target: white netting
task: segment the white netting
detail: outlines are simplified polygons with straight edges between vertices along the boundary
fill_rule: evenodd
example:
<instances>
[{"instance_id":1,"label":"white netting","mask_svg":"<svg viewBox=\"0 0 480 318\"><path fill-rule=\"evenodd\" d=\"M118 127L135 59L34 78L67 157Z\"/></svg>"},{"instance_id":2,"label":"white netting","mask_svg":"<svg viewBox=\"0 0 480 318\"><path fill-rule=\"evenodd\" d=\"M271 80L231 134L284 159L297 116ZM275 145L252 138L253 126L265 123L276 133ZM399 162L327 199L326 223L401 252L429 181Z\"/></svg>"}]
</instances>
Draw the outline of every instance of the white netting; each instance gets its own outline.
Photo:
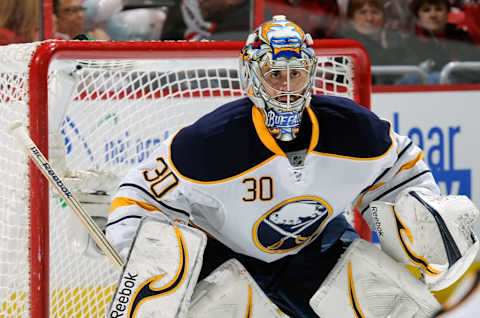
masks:
<instances>
[{"instance_id":1,"label":"white netting","mask_svg":"<svg viewBox=\"0 0 480 318\"><path fill-rule=\"evenodd\" d=\"M108 170L121 175L128 167L142 162L148 155L154 146L183 126L225 102L235 99L241 94L238 79L232 79L232 72L224 68L193 69L185 70L180 61L170 60L171 65L165 65L168 72L152 68L160 66L153 62L140 63L139 67L144 67L149 70L126 70L92 69L84 67L73 74L76 84L72 91L69 108L65 117L61 132L65 137L67 154L67 169L72 170L85 169ZM205 62L210 65L216 62L212 59ZM96 114L92 117L85 116L85 113ZM207 96L207 98L194 98L193 96Z\"/></svg>"},{"instance_id":2,"label":"white netting","mask_svg":"<svg viewBox=\"0 0 480 318\"><path fill-rule=\"evenodd\" d=\"M28 199L29 195L28 162L25 152L17 145L15 140L7 133L6 129L11 121L19 120L26 124L29 116L28 101L28 63L37 45L12 45L1 49L0 58L0 63L2 70L0 74L0 178L0 311L0 317L20 317L29 311L30 303L28 296L29 290L29 204Z\"/></svg>"},{"instance_id":3,"label":"white netting","mask_svg":"<svg viewBox=\"0 0 480 318\"><path fill-rule=\"evenodd\" d=\"M320 94L331 95L347 97L353 99L354 95L353 70L354 66L350 57L346 56L339 56L335 57L318 57L318 67L316 77L316 85L314 88L314 94Z\"/></svg>"},{"instance_id":4,"label":"white netting","mask_svg":"<svg viewBox=\"0 0 480 318\"><path fill-rule=\"evenodd\" d=\"M81 59L54 59L50 65L48 75L48 106L49 130L50 158L75 190L93 193L96 187L104 192L112 192L116 183L130 167L144 161L155 146L180 128L220 105L243 96L238 77L238 50L234 49L230 58L216 58L212 52L196 58L180 58L113 60L90 60L83 55ZM0 227L0 317L30 317L29 303L29 189L28 160L21 148L4 130L12 120L20 120L27 125L29 118L28 69L31 56L39 43L0 47L0 155L0 198L1 202ZM119 273L102 253L96 248L70 210L50 188L50 317L103 317ZM320 57L315 92L353 98L353 65L350 57ZM102 203L84 206L100 221L104 223L108 207L108 197L103 196ZM94 181L96 174L87 174L87 170L97 170L100 182ZM88 182L78 180L90 177Z\"/></svg>"}]
</instances>

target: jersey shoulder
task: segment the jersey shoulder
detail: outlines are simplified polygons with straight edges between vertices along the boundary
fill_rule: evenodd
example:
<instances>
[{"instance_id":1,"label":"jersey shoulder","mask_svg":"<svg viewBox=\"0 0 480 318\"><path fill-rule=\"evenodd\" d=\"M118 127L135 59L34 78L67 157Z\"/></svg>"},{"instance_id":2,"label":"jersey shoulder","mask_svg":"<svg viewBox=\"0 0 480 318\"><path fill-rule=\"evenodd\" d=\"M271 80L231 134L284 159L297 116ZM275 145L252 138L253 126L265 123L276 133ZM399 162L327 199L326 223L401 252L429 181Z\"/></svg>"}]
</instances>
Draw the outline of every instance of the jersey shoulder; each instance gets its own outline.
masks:
<instances>
[{"instance_id":1,"label":"jersey shoulder","mask_svg":"<svg viewBox=\"0 0 480 318\"><path fill-rule=\"evenodd\" d=\"M310 105L316 116L319 123L320 131L319 142L313 151L357 158L372 158L380 156L384 154L391 148L393 141L391 135L391 126L389 122L381 119L367 108L360 105L350 99L341 97L320 95L313 95L312 100Z\"/></svg>"},{"instance_id":2,"label":"jersey shoulder","mask_svg":"<svg viewBox=\"0 0 480 318\"><path fill-rule=\"evenodd\" d=\"M241 173L266 160L274 154L261 143L256 132L252 118L252 102L246 97L223 105L202 117L191 125L181 129L173 139L170 145L171 160L178 172L185 177L202 182L209 182L223 180Z\"/></svg>"}]
</instances>

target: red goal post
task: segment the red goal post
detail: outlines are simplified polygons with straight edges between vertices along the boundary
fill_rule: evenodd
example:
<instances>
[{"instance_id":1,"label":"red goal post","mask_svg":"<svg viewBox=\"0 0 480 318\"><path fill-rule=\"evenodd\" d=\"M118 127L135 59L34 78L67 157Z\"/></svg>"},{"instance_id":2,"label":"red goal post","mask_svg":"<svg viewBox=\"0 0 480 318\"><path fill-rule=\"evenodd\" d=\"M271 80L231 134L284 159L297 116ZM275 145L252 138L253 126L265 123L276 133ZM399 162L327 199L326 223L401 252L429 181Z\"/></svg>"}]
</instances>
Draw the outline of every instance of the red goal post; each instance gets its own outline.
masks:
<instances>
[{"instance_id":1,"label":"red goal post","mask_svg":"<svg viewBox=\"0 0 480 318\"><path fill-rule=\"evenodd\" d=\"M0 67L0 124L5 128L11 120L19 120L29 126L30 136L44 154L48 154L76 191L87 193L92 192L101 182L94 177L85 182L80 179L92 171L102 171L99 178L122 177L128 168L144 160L154 146L179 128L227 101L244 96L239 82L237 68L240 49L245 42L111 42L89 41L48 41L36 43L13 45L0 48L3 63ZM4 202L4 212L1 216L0 241L0 273L0 314L27 317L103 317L111 297L118 273L79 228L80 224L70 218L71 212L64 207L62 202L49 188L48 182L21 151L12 138L2 131L0 135L3 144L0 148L0 158L4 163L0 171L0 177L5 183L0 189L0 196ZM371 80L369 59L365 50L359 43L351 40L316 40L314 46L319 62L314 93L336 95L352 98L366 107L370 107ZM106 202L100 196L87 198L85 202L92 205L98 219L102 218L97 208ZM17 266L23 270L11 270Z\"/></svg>"}]
</instances>

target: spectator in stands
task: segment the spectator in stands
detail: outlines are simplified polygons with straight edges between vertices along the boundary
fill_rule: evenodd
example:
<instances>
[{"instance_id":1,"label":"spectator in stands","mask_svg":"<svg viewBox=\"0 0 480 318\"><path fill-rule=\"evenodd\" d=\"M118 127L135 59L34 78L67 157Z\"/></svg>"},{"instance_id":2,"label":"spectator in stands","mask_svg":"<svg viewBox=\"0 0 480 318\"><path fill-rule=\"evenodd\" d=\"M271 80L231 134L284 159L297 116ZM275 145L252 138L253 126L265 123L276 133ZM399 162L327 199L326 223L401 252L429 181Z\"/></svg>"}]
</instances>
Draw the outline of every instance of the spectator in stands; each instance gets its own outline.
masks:
<instances>
[{"instance_id":1,"label":"spectator in stands","mask_svg":"<svg viewBox=\"0 0 480 318\"><path fill-rule=\"evenodd\" d=\"M412 0L409 7L416 18L415 35L409 41L409 46L413 54L411 63L421 65L428 71L429 83L434 84L439 82L440 72L445 65L451 61L472 61L479 60L480 56L480 52L467 32L459 28L455 25L447 22L448 14L450 7L449 0ZM457 77L456 82L471 82L479 81L478 74L464 71ZM407 77L398 83L402 83L415 84L419 83L419 79L412 75Z\"/></svg>"},{"instance_id":2,"label":"spectator in stands","mask_svg":"<svg viewBox=\"0 0 480 318\"><path fill-rule=\"evenodd\" d=\"M105 30L112 40L119 41L151 41L160 40L163 28L165 24L166 16L166 12L159 8L138 8L134 9L128 9L115 14L106 22Z\"/></svg>"},{"instance_id":3,"label":"spectator in stands","mask_svg":"<svg viewBox=\"0 0 480 318\"><path fill-rule=\"evenodd\" d=\"M204 39L217 40L242 40L249 34L250 26L250 0L176 0L174 5L168 8L167 19L163 27L161 40L178 40L182 39L191 40L200 40Z\"/></svg>"},{"instance_id":4,"label":"spectator in stands","mask_svg":"<svg viewBox=\"0 0 480 318\"><path fill-rule=\"evenodd\" d=\"M290 20L294 21L301 22L304 31L311 34L313 38L328 38L333 36L335 28L337 27L340 15L340 9L337 0L265 0L265 10L273 15L286 15Z\"/></svg>"},{"instance_id":5,"label":"spectator in stands","mask_svg":"<svg viewBox=\"0 0 480 318\"><path fill-rule=\"evenodd\" d=\"M24 0L19 2L15 0L0 0L0 45L4 45L14 43L20 43L36 41L40 40L39 24L40 20L40 12L39 1L35 0Z\"/></svg>"},{"instance_id":6,"label":"spectator in stands","mask_svg":"<svg viewBox=\"0 0 480 318\"><path fill-rule=\"evenodd\" d=\"M160 40L162 31L166 18L166 12L168 7L165 1L158 0L154 1L150 0L86 0L83 4L86 8L85 19L85 23L90 28L101 28L106 31L112 40L119 41L149 41Z\"/></svg>"},{"instance_id":7,"label":"spectator in stands","mask_svg":"<svg viewBox=\"0 0 480 318\"><path fill-rule=\"evenodd\" d=\"M364 45L369 55L370 59L372 65L396 65L405 63L408 52L404 39L404 35L399 32L395 32L384 27L385 20L384 9L384 0L350 0L348 5L347 14L347 20L337 33L337 37L347 38L356 40ZM373 84L393 84L398 77L395 75L377 75L372 77Z\"/></svg>"},{"instance_id":8,"label":"spectator in stands","mask_svg":"<svg viewBox=\"0 0 480 318\"><path fill-rule=\"evenodd\" d=\"M409 0L385 0L384 13L385 11L385 27L392 30L396 30L404 32L411 32L414 18L406 4Z\"/></svg>"},{"instance_id":9,"label":"spectator in stands","mask_svg":"<svg viewBox=\"0 0 480 318\"><path fill-rule=\"evenodd\" d=\"M66 39L71 39L85 32L84 14L86 9L83 5L82 0L53 0L53 12L55 16L56 24L56 33L54 37ZM109 40L110 38L104 30L98 28L90 31L86 32L89 37L99 40Z\"/></svg>"},{"instance_id":10,"label":"spectator in stands","mask_svg":"<svg viewBox=\"0 0 480 318\"><path fill-rule=\"evenodd\" d=\"M473 2L465 3L462 9L462 21L459 21L460 26L466 29L476 44L480 47L480 0L475 3Z\"/></svg>"},{"instance_id":11,"label":"spectator in stands","mask_svg":"<svg viewBox=\"0 0 480 318\"><path fill-rule=\"evenodd\" d=\"M109 37L113 39L111 34L108 31L108 25L111 20L113 16L121 12L124 7L124 3L129 3L132 1L122 0L83 0L82 5L85 9L84 18L83 17L84 24L84 28L83 32L88 32L96 30L96 29L103 30L107 33ZM143 17L137 17L136 22L140 24L144 22ZM128 31L124 29L126 28L119 27L119 31Z\"/></svg>"}]
</instances>

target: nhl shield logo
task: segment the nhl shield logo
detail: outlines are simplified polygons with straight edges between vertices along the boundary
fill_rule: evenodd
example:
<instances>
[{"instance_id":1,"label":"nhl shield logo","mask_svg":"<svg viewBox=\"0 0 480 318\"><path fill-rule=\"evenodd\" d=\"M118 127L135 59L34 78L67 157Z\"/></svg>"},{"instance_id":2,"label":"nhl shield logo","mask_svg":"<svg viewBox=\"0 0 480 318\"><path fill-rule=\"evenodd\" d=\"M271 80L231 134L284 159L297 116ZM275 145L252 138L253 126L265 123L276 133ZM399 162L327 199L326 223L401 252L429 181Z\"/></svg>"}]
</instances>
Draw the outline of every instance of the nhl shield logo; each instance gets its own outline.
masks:
<instances>
[{"instance_id":1,"label":"nhl shield logo","mask_svg":"<svg viewBox=\"0 0 480 318\"><path fill-rule=\"evenodd\" d=\"M326 222L332 216L332 209L325 201L319 198L311 196L305 196L287 200L277 205L266 213L255 223L253 231L253 238L256 246L266 253L285 253L301 247L304 244L310 241L319 234Z\"/></svg>"}]
</instances>

